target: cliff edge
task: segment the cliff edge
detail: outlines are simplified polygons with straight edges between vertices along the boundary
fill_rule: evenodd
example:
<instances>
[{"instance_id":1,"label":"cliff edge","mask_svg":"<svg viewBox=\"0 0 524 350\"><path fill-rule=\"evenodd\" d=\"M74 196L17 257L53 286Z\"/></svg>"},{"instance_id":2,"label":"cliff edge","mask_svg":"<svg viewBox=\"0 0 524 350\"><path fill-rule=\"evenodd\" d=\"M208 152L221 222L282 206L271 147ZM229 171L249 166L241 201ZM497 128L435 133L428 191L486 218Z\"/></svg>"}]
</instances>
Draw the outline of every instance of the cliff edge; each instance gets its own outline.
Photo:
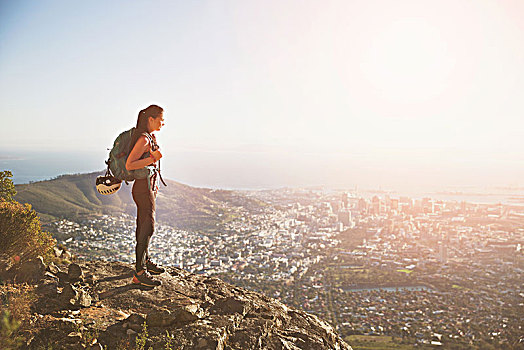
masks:
<instances>
[{"instance_id":1,"label":"cliff edge","mask_svg":"<svg viewBox=\"0 0 524 350\"><path fill-rule=\"evenodd\" d=\"M162 282L161 286L151 289L131 284L133 266L124 262L83 261L63 266L34 264L31 271L18 271L16 277L36 283L34 308L31 318L31 334L25 346L31 349L47 348L60 349L173 349L297 349L352 349L335 332L331 326L314 315L292 308L264 295L230 285L215 277L193 274L177 268L170 268L157 278Z\"/></svg>"}]
</instances>

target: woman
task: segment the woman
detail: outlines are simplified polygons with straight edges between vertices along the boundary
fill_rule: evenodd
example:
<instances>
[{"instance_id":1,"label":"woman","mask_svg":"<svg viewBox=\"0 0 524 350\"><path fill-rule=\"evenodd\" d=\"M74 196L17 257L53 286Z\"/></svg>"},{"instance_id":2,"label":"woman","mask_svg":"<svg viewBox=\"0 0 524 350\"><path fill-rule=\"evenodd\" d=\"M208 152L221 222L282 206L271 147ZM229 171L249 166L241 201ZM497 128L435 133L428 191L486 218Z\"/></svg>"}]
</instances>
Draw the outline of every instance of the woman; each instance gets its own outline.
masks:
<instances>
[{"instance_id":1,"label":"woman","mask_svg":"<svg viewBox=\"0 0 524 350\"><path fill-rule=\"evenodd\" d=\"M161 282L153 279L151 275L157 275L163 273L165 270L155 264L149 259L148 250L150 239L154 231L155 217L155 200L158 188L157 178L158 172L154 171L147 178L135 180L132 189L132 196L137 208L136 249L136 270L133 277L133 283L150 287L159 286ZM161 107L155 105L151 105L139 113L136 127L131 140L131 150L126 162L126 170L137 170L149 166L154 166L155 171L157 168L157 162L163 157L156 143L156 139L153 133L160 130L164 124L163 111Z\"/></svg>"}]
</instances>

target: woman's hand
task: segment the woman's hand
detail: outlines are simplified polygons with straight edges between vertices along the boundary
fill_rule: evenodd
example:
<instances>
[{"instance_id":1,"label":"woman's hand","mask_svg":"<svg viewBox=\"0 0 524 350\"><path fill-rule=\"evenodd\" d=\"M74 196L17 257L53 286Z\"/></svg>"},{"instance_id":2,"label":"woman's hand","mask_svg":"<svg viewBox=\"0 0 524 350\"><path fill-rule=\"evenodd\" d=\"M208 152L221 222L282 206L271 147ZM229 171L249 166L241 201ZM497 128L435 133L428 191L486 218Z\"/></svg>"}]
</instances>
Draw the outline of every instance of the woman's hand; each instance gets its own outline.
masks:
<instances>
[{"instance_id":1,"label":"woman's hand","mask_svg":"<svg viewBox=\"0 0 524 350\"><path fill-rule=\"evenodd\" d=\"M154 158L155 162L161 159L162 158L162 154L161 154L160 150L155 151L150 153L153 158Z\"/></svg>"}]
</instances>

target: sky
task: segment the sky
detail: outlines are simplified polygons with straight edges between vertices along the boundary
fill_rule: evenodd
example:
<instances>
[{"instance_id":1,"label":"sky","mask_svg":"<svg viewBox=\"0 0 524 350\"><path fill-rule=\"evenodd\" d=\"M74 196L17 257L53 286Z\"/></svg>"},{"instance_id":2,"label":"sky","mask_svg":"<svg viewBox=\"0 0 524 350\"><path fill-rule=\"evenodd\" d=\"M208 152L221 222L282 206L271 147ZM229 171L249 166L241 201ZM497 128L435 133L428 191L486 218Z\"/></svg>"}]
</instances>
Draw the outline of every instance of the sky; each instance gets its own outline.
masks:
<instances>
[{"instance_id":1,"label":"sky","mask_svg":"<svg viewBox=\"0 0 524 350\"><path fill-rule=\"evenodd\" d=\"M53 163L64 154L77 158L69 172L100 170L116 135L134 125L139 111L153 103L164 107L166 125L157 135L164 154L163 167L165 177L193 185L227 188L256 188L305 185L360 186L401 189L482 186L524 186L524 2L519 0L433 1L412 0L380 1L278 1L37 1L0 1L0 158ZM56 172L68 171L66 163L53 166Z\"/></svg>"}]
</instances>

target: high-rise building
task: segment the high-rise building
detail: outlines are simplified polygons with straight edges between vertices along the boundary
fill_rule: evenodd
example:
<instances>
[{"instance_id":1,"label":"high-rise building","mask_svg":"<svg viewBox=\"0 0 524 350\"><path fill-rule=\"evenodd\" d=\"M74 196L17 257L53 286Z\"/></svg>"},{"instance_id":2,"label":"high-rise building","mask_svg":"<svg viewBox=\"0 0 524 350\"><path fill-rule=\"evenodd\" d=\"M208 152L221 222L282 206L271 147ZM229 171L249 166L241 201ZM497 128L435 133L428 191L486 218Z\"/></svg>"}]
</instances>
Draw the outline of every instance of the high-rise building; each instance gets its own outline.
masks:
<instances>
[{"instance_id":1,"label":"high-rise building","mask_svg":"<svg viewBox=\"0 0 524 350\"><path fill-rule=\"evenodd\" d=\"M349 209L341 209L338 213L338 221L342 223L346 226L349 226L351 221L351 211L350 213Z\"/></svg>"},{"instance_id":2,"label":"high-rise building","mask_svg":"<svg viewBox=\"0 0 524 350\"><path fill-rule=\"evenodd\" d=\"M447 263L448 257L448 248L446 243L445 242L441 242L439 245L439 260L443 263Z\"/></svg>"},{"instance_id":3,"label":"high-rise building","mask_svg":"<svg viewBox=\"0 0 524 350\"><path fill-rule=\"evenodd\" d=\"M342 201L343 208L348 208L349 202L349 194L345 192L342 195L341 201Z\"/></svg>"},{"instance_id":4,"label":"high-rise building","mask_svg":"<svg viewBox=\"0 0 524 350\"><path fill-rule=\"evenodd\" d=\"M390 206L392 211L393 210L397 210L398 212L399 206L399 200L397 199L391 199Z\"/></svg>"},{"instance_id":5,"label":"high-rise building","mask_svg":"<svg viewBox=\"0 0 524 350\"><path fill-rule=\"evenodd\" d=\"M381 202L379 197L378 196L374 196L372 199L372 206L373 214L376 215L380 215L382 211Z\"/></svg>"},{"instance_id":6,"label":"high-rise building","mask_svg":"<svg viewBox=\"0 0 524 350\"><path fill-rule=\"evenodd\" d=\"M363 198L359 198L358 203L358 210L361 212L367 212L368 208L368 206L366 200Z\"/></svg>"},{"instance_id":7,"label":"high-rise building","mask_svg":"<svg viewBox=\"0 0 524 350\"><path fill-rule=\"evenodd\" d=\"M434 201L430 198L426 197L422 199L422 204L421 202L422 208L424 213L434 213Z\"/></svg>"}]
</instances>

